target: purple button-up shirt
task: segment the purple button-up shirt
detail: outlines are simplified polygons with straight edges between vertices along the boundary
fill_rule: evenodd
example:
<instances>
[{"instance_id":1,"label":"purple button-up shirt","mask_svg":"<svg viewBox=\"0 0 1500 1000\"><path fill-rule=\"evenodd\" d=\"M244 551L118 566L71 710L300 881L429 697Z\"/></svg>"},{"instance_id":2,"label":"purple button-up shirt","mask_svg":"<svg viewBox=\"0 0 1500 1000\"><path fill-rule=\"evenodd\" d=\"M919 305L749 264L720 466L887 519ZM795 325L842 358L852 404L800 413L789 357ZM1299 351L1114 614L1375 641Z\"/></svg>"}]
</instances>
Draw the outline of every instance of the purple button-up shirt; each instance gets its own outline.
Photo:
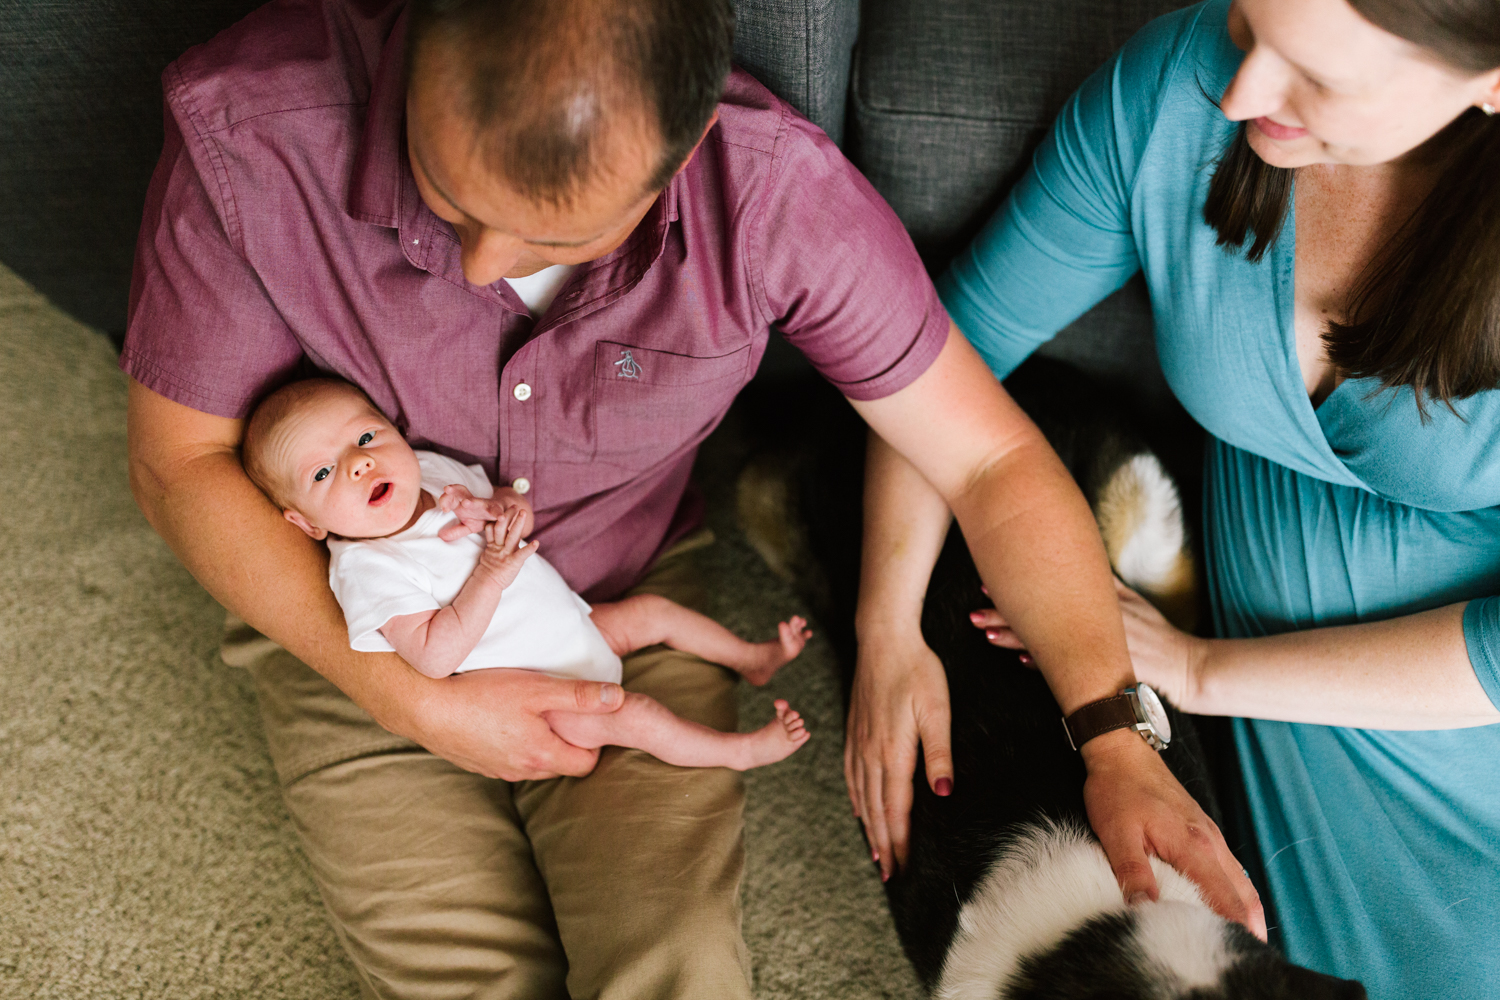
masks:
<instances>
[{"instance_id":1,"label":"purple button-up shirt","mask_svg":"<svg viewBox=\"0 0 1500 1000\"><path fill-rule=\"evenodd\" d=\"M419 197L404 148L401 5L341 0L277 0L173 63L164 73L166 143L149 190L137 251L123 369L150 390L201 411L241 419L270 388L316 369L360 385L414 445L482 465L496 482L529 479L538 539L571 586L592 599L609 599L634 583L661 550L696 525L701 512L685 492L696 450L756 370L773 323L849 398L873 400L901 389L928 368L945 342L949 322L902 226L886 204L822 133L742 71L733 72L709 137L618 250L577 268L546 313L534 320L506 282L474 287L464 279L457 236Z\"/></svg>"}]
</instances>

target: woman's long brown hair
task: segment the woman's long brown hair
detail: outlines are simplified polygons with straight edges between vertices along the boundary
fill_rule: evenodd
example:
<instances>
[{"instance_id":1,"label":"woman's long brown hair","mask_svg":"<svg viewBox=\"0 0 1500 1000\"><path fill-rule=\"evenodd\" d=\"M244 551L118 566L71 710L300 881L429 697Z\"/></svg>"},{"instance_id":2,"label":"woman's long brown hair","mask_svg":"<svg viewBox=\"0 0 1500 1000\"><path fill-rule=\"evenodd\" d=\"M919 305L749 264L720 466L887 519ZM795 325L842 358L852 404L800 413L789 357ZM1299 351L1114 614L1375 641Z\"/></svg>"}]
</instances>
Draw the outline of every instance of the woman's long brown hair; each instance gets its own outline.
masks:
<instances>
[{"instance_id":1,"label":"woman's long brown hair","mask_svg":"<svg viewBox=\"0 0 1500 1000\"><path fill-rule=\"evenodd\" d=\"M1425 417L1424 398L1447 404L1500 386L1500 121L1472 108L1431 140L1444 165L1432 191L1359 275L1344 322L1331 322L1322 335L1332 364L1346 378L1378 378L1385 388L1412 386ZM1246 248L1247 259L1258 262L1281 233L1290 201L1294 171L1267 165L1250 148L1242 125L1215 170L1202 214L1223 247ZM1500 66L1500 0L1349 0L1366 20L1423 48L1452 67L1475 74Z\"/></svg>"}]
</instances>

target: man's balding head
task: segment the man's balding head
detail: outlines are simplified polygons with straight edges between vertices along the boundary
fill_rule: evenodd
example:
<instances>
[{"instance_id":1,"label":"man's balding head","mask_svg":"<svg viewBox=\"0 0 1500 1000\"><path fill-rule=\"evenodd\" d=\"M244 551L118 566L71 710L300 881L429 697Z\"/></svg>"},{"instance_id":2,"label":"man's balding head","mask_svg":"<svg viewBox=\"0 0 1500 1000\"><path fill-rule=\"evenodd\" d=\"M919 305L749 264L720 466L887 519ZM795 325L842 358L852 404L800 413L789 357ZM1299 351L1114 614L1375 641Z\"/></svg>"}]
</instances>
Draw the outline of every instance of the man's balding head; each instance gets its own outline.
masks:
<instances>
[{"instance_id":1,"label":"man's balding head","mask_svg":"<svg viewBox=\"0 0 1500 1000\"><path fill-rule=\"evenodd\" d=\"M694 148L711 119L729 70L734 16L728 0L412 0L407 43L408 79L444 89L458 119L467 125L480 162L522 195L538 203L566 204L595 179L630 167L615 162L617 151L646 140L657 150L637 172L644 193L661 189Z\"/></svg>"}]
</instances>

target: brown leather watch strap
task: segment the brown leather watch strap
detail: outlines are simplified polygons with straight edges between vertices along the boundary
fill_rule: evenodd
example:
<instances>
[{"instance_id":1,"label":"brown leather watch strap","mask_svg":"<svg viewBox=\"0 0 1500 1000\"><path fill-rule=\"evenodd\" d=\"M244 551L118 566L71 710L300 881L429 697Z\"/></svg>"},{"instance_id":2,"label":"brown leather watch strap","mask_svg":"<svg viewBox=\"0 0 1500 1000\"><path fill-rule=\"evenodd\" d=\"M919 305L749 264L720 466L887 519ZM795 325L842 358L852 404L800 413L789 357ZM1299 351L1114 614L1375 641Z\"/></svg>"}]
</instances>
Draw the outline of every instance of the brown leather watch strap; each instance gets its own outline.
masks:
<instances>
[{"instance_id":1,"label":"brown leather watch strap","mask_svg":"<svg viewBox=\"0 0 1500 1000\"><path fill-rule=\"evenodd\" d=\"M1085 705L1062 720L1070 742L1075 750L1094 737L1118 729L1136 726L1138 722L1135 711L1126 695L1122 694Z\"/></svg>"}]
</instances>

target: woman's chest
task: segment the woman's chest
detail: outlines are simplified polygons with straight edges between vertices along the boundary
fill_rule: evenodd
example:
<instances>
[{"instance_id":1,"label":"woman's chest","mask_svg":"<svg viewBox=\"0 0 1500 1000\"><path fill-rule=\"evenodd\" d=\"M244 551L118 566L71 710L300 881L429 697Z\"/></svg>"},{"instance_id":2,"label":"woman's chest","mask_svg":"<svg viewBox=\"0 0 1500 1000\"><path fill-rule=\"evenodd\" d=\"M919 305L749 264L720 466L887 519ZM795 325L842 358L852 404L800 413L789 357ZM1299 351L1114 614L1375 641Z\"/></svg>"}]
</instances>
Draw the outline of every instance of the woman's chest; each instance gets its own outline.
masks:
<instances>
[{"instance_id":1,"label":"woman's chest","mask_svg":"<svg viewBox=\"0 0 1500 1000\"><path fill-rule=\"evenodd\" d=\"M1371 287L1369 277L1375 264L1425 194L1431 180L1424 171L1387 166L1356 168L1319 165L1300 170L1294 189L1295 206L1289 226L1294 232L1294 287L1292 319L1298 366L1308 395L1314 406L1321 404L1343 379L1330 359L1325 338L1330 323L1347 323L1376 304L1379 287Z\"/></svg>"}]
</instances>

